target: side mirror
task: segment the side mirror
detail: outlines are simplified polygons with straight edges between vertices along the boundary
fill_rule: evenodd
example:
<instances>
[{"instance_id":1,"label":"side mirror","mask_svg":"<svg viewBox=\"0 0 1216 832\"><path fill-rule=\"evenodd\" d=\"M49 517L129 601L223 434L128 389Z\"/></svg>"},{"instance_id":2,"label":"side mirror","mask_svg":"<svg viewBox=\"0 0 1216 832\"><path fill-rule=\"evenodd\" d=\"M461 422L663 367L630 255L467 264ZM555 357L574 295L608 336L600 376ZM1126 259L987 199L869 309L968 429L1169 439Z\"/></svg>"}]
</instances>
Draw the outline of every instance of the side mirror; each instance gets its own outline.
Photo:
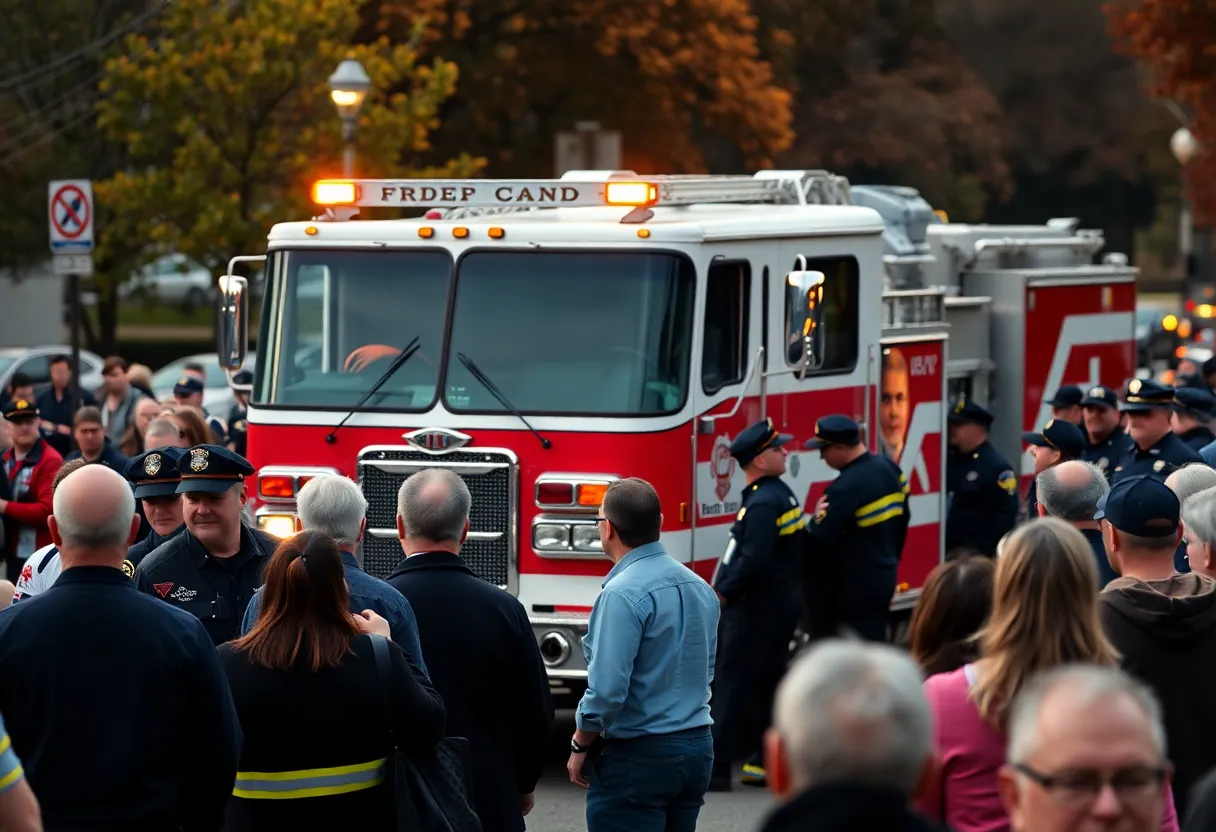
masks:
<instances>
[{"instance_id":1,"label":"side mirror","mask_svg":"<svg viewBox=\"0 0 1216 832\"><path fill-rule=\"evenodd\" d=\"M221 368L230 371L236 371L242 369L248 350L248 337L249 285L247 279L238 275L227 274L219 278L219 292L216 333L218 358Z\"/></svg>"},{"instance_id":2,"label":"side mirror","mask_svg":"<svg viewBox=\"0 0 1216 832\"><path fill-rule=\"evenodd\" d=\"M806 270L806 258L799 254L798 261L802 267L786 275L787 307L790 311L787 320L787 356L790 363L795 365L795 376L801 380L812 370L820 368L823 361L823 325L824 305L823 301L826 276L823 272Z\"/></svg>"}]
</instances>

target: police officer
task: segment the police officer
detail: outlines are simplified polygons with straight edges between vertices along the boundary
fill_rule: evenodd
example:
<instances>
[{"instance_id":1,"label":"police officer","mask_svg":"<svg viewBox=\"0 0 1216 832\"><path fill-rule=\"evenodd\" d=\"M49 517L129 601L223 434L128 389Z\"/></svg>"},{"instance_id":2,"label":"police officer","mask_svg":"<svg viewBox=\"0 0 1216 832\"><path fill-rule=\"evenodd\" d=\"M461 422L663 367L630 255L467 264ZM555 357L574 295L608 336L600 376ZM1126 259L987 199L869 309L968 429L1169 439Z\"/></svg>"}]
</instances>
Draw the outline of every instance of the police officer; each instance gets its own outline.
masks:
<instances>
[{"instance_id":1,"label":"police officer","mask_svg":"<svg viewBox=\"0 0 1216 832\"><path fill-rule=\"evenodd\" d=\"M1175 388L1174 410L1171 421L1172 430L1187 446L1197 453L1202 449L1216 440L1216 436L1210 428L1210 423L1216 415L1216 397L1205 387Z\"/></svg>"},{"instance_id":2,"label":"police officer","mask_svg":"<svg viewBox=\"0 0 1216 832\"><path fill-rule=\"evenodd\" d=\"M1192 462L1202 462L1201 457L1173 433L1171 425L1175 394L1174 388L1151 380L1134 379L1129 382L1128 391L1122 409L1128 416L1128 432L1133 442L1119 458L1112 480L1116 482L1131 476L1147 475L1162 481L1175 469Z\"/></svg>"},{"instance_id":3,"label":"police officer","mask_svg":"<svg viewBox=\"0 0 1216 832\"><path fill-rule=\"evenodd\" d=\"M246 452L247 442L247 412L249 397L251 392L253 376L249 370L240 370L231 377L230 384L234 397L234 404L228 415L227 422L227 447L235 453L244 456Z\"/></svg>"},{"instance_id":4,"label":"police officer","mask_svg":"<svg viewBox=\"0 0 1216 832\"><path fill-rule=\"evenodd\" d=\"M184 530L182 499L176 491L182 479L177 467L186 450L173 447L163 447L150 450L133 458L125 469L124 475L134 488L135 497L140 501L151 530L148 536L131 547L123 567L130 577L145 557L158 547Z\"/></svg>"},{"instance_id":5,"label":"police officer","mask_svg":"<svg viewBox=\"0 0 1216 832\"><path fill-rule=\"evenodd\" d=\"M781 479L786 469L786 445L794 437L777 432L770 418L741 431L729 448L745 475L746 483L726 551L713 581L722 604L718 638L718 650L711 702L715 752L711 790L729 791L731 766L734 761L751 755L743 768L743 783L763 786L765 778L760 746L762 734L769 725L774 691L784 672L800 608L798 581L802 559L802 541L806 520L798 499Z\"/></svg>"},{"instance_id":6,"label":"police officer","mask_svg":"<svg viewBox=\"0 0 1216 832\"><path fill-rule=\"evenodd\" d=\"M206 413L203 403L205 389L203 380L192 374L180 376L173 389L173 394L178 405L195 407L202 413L215 443L223 445L226 441L226 426L223 421Z\"/></svg>"},{"instance_id":7,"label":"police officer","mask_svg":"<svg viewBox=\"0 0 1216 832\"><path fill-rule=\"evenodd\" d=\"M1216 354L1203 363L1201 369L1201 373L1206 387L1210 390L1216 391Z\"/></svg>"},{"instance_id":8,"label":"police officer","mask_svg":"<svg viewBox=\"0 0 1216 832\"><path fill-rule=\"evenodd\" d=\"M949 442L952 449L947 462L947 489L949 496L946 530L946 552L959 548L973 549L989 556L995 555L997 544L1015 525L1018 515L1018 480L1011 465L988 441L989 431L994 416L983 407L960 396L948 418Z\"/></svg>"},{"instance_id":9,"label":"police officer","mask_svg":"<svg viewBox=\"0 0 1216 832\"><path fill-rule=\"evenodd\" d=\"M1079 426L1082 422L1082 403L1084 395L1080 387L1073 385L1064 385L1059 388L1053 397L1044 402L1052 406L1052 419L1067 421Z\"/></svg>"},{"instance_id":10,"label":"police officer","mask_svg":"<svg viewBox=\"0 0 1216 832\"><path fill-rule=\"evenodd\" d=\"M1034 475L1028 491L1026 505L1026 517L1032 519L1037 516L1036 480L1038 475L1048 468L1065 461L1080 459L1085 450L1086 444L1085 437L1081 429L1071 422L1054 418L1046 424L1041 432L1023 432L1023 441L1031 446L1034 457Z\"/></svg>"},{"instance_id":11,"label":"police officer","mask_svg":"<svg viewBox=\"0 0 1216 832\"><path fill-rule=\"evenodd\" d=\"M825 462L839 473L825 491L807 528L804 587L811 638L832 637L843 628L871 641L885 641L890 605L896 589L898 565L909 525L906 479L896 464L885 457L870 454L863 443L859 425L844 415L834 414L817 421L814 436L806 442L805 448L818 451Z\"/></svg>"},{"instance_id":12,"label":"police officer","mask_svg":"<svg viewBox=\"0 0 1216 832\"><path fill-rule=\"evenodd\" d=\"M136 570L135 583L141 591L156 596L200 618L216 645L237 637L247 602L261 583L261 569L276 547L276 541L262 532L243 525L240 511L248 496L243 480L255 470L244 458L216 445L199 445L185 451L176 466L181 479L175 490L182 496L182 509L186 530L162 544L145 557Z\"/></svg>"},{"instance_id":13,"label":"police officer","mask_svg":"<svg viewBox=\"0 0 1216 832\"><path fill-rule=\"evenodd\" d=\"M1103 471L1109 482L1119 459L1132 442L1121 423L1118 395L1113 389L1101 385L1090 388L1082 402L1084 425L1087 436L1087 445L1081 459L1095 465Z\"/></svg>"}]
</instances>

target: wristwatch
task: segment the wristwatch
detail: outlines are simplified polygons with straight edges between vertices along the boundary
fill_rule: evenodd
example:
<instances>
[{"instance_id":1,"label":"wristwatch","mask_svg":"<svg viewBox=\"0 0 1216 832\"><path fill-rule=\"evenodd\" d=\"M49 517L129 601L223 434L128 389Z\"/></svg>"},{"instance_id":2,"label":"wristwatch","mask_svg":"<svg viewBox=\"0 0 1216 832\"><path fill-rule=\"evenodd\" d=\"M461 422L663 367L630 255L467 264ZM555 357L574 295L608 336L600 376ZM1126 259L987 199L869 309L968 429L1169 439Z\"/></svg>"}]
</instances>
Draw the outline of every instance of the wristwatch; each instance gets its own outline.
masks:
<instances>
[{"instance_id":1,"label":"wristwatch","mask_svg":"<svg viewBox=\"0 0 1216 832\"><path fill-rule=\"evenodd\" d=\"M570 744L572 753L579 754L586 754L591 746L581 746L572 736Z\"/></svg>"}]
</instances>

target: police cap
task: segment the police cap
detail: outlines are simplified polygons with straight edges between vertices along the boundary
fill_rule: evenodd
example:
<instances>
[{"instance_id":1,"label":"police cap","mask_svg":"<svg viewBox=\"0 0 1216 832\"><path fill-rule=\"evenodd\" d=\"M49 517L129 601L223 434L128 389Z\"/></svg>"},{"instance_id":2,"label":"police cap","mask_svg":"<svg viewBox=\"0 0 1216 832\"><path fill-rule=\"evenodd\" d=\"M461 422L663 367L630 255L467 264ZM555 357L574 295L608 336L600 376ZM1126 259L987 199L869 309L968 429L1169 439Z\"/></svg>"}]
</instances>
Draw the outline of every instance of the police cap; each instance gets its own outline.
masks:
<instances>
[{"instance_id":1,"label":"police cap","mask_svg":"<svg viewBox=\"0 0 1216 832\"><path fill-rule=\"evenodd\" d=\"M185 450L176 466L182 480L176 488L176 494L201 492L221 493L255 473L253 466L243 457L223 447L204 443Z\"/></svg>"},{"instance_id":2,"label":"police cap","mask_svg":"<svg viewBox=\"0 0 1216 832\"><path fill-rule=\"evenodd\" d=\"M204 392L204 382L195 376L181 376L174 386L173 390L174 396L186 396L194 394L200 394Z\"/></svg>"},{"instance_id":3,"label":"police cap","mask_svg":"<svg viewBox=\"0 0 1216 832\"><path fill-rule=\"evenodd\" d=\"M755 423L739 433L730 446L730 454L742 465L748 465L763 451L783 446L793 439L792 435L779 433L773 425L771 417L763 421Z\"/></svg>"},{"instance_id":4,"label":"police cap","mask_svg":"<svg viewBox=\"0 0 1216 832\"><path fill-rule=\"evenodd\" d=\"M1210 419L1216 416L1216 396L1205 388L1198 387L1175 388L1174 410L1180 412L1190 412L1201 418Z\"/></svg>"},{"instance_id":5,"label":"police cap","mask_svg":"<svg viewBox=\"0 0 1216 832\"><path fill-rule=\"evenodd\" d=\"M1080 404L1084 407L1097 406L1117 409L1119 405L1118 394L1111 388L1099 385L1089 389Z\"/></svg>"},{"instance_id":6,"label":"police cap","mask_svg":"<svg viewBox=\"0 0 1216 832\"><path fill-rule=\"evenodd\" d=\"M805 442L805 448L815 450L829 445L836 444L851 446L856 445L860 440L860 427L855 421L841 414L833 414L816 421L814 437Z\"/></svg>"},{"instance_id":7,"label":"police cap","mask_svg":"<svg viewBox=\"0 0 1216 832\"><path fill-rule=\"evenodd\" d=\"M230 386L233 391L250 393L252 388L253 375L251 371L247 370L240 370L231 376L230 381Z\"/></svg>"},{"instance_id":8,"label":"police cap","mask_svg":"<svg viewBox=\"0 0 1216 832\"><path fill-rule=\"evenodd\" d=\"M1060 408L1081 405L1084 395L1080 387L1073 385L1065 385L1058 388L1053 397L1045 402L1055 408Z\"/></svg>"},{"instance_id":9,"label":"police cap","mask_svg":"<svg viewBox=\"0 0 1216 832\"><path fill-rule=\"evenodd\" d=\"M1086 445L1086 439L1079 427L1072 423L1061 419L1052 419L1046 424L1041 432L1023 432L1023 441L1038 447L1048 447L1059 451L1065 459L1079 459L1085 451Z\"/></svg>"},{"instance_id":10,"label":"police cap","mask_svg":"<svg viewBox=\"0 0 1216 832\"><path fill-rule=\"evenodd\" d=\"M994 419L993 414L984 407L969 400L965 396L960 396L955 403L948 417L948 421L955 423L974 423L989 427Z\"/></svg>"},{"instance_id":11,"label":"police cap","mask_svg":"<svg viewBox=\"0 0 1216 832\"><path fill-rule=\"evenodd\" d=\"M1172 386L1162 384L1151 379L1133 379L1128 382L1127 392L1122 409L1129 412L1143 412L1158 408L1171 408L1174 402L1175 390Z\"/></svg>"},{"instance_id":12,"label":"police cap","mask_svg":"<svg viewBox=\"0 0 1216 832\"><path fill-rule=\"evenodd\" d=\"M1126 478L1115 483L1107 494L1098 503L1094 520L1106 519L1115 529L1137 537L1158 538L1173 537L1177 532L1180 519L1180 502L1174 492L1162 482L1149 476L1140 475Z\"/></svg>"},{"instance_id":13,"label":"police cap","mask_svg":"<svg viewBox=\"0 0 1216 832\"><path fill-rule=\"evenodd\" d=\"M34 401L18 398L10 401L5 404L3 412L3 417L9 422L28 419L37 419L39 416L39 411Z\"/></svg>"},{"instance_id":14,"label":"police cap","mask_svg":"<svg viewBox=\"0 0 1216 832\"><path fill-rule=\"evenodd\" d=\"M185 450L176 447L168 446L146 451L130 460L124 471L124 475L134 486L135 497L140 499L175 495L181 478L178 465Z\"/></svg>"},{"instance_id":15,"label":"police cap","mask_svg":"<svg viewBox=\"0 0 1216 832\"><path fill-rule=\"evenodd\" d=\"M1206 384L1201 376L1195 373L1177 375L1174 380L1174 385L1175 389L1190 388L1205 388Z\"/></svg>"}]
</instances>

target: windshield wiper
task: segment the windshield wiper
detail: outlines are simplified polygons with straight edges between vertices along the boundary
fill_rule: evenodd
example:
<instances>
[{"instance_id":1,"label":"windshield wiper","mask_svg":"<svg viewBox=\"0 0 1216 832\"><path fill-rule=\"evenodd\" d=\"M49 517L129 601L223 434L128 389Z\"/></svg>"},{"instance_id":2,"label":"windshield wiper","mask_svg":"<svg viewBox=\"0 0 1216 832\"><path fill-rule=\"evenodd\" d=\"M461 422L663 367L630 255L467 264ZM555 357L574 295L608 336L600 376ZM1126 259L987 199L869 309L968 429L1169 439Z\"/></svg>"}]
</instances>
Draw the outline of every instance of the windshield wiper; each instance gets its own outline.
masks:
<instances>
[{"instance_id":1,"label":"windshield wiper","mask_svg":"<svg viewBox=\"0 0 1216 832\"><path fill-rule=\"evenodd\" d=\"M326 444L335 444L337 431L391 378L420 348L419 337L415 336L403 349L381 376L368 390L354 407L325 437Z\"/></svg>"},{"instance_id":2,"label":"windshield wiper","mask_svg":"<svg viewBox=\"0 0 1216 832\"><path fill-rule=\"evenodd\" d=\"M552 444L549 440L541 435L528 421L519 410L505 396L477 365L463 353L457 353L457 358L475 379L489 392L495 397L500 404L523 423L540 442L542 447L547 450L551 448Z\"/></svg>"}]
</instances>

